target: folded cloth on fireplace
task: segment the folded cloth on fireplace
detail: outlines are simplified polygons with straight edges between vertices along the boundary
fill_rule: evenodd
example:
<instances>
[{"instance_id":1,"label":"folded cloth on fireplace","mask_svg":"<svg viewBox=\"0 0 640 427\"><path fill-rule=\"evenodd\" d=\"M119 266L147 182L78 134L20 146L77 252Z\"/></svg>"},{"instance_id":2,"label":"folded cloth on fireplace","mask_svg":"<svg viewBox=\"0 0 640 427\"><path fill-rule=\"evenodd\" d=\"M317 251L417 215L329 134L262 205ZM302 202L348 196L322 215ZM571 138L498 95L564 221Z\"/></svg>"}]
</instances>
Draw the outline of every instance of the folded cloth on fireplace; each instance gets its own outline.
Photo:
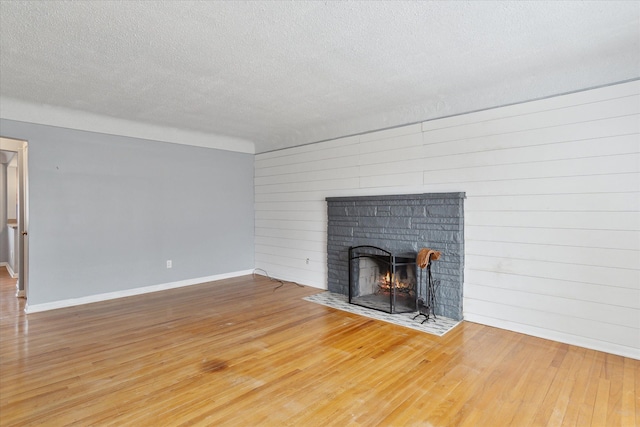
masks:
<instances>
[{"instance_id":1,"label":"folded cloth on fireplace","mask_svg":"<svg viewBox=\"0 0 640 427\"><path fill-rule=\"evenodd\" d=\"M419 251L416 260L417 265L421 268L425 268L429 264L430 260L437 260L441 257L441 252L428 248L424 248Z\"/></svg>"}]
</instances>

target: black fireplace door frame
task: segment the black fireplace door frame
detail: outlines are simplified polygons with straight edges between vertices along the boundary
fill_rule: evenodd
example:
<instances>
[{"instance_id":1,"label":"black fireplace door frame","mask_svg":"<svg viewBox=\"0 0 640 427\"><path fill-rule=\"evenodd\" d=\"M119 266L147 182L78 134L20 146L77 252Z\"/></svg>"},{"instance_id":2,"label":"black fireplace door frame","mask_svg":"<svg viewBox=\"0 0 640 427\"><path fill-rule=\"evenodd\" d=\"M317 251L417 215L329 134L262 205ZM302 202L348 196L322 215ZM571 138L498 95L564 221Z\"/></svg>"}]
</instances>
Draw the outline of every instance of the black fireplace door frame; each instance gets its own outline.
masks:
<instances>
[{"instance_id":1,"label":"black fireplace door frame","mask_svg":"<svg viewBox=\"0 0 640 427\"><path fill-rule=\"evenodd\" d=\"M361 245L359 246L353 246L349 247L349 304L353 304L352 300L353 296L353 261L362 258L372 258L379 261L382 256L387 258L386 262L389 267L389 271L393 274L395 273L395 268L393 264L393 254L390 252L376 246L366 245ZM372 252L360 252L365 250L366 249ZM373 252L379 252L377 253L371 253Z\"/></svg>"},{"instance_id":2,"label":"black fireplace door frame","mask_svg":"<svg viewBox=\"0 0 640 427\"><path fill-rule=\"evenodd\" d=\"M386 258L386 263L388 267L391 277L395 277L396 272L395 269L394 255L390 252L384 249L375 246L367 245L361 245L359 246L355 246L349 247L349 275L348 296L350 304L354 304L353 300L353 261L362 258L371 258L380 261L382 257ZM395 292L392 292L390 296L389 304L390 302L389 312L393 313L395 309Z\"/></svg>"}]
</instances>

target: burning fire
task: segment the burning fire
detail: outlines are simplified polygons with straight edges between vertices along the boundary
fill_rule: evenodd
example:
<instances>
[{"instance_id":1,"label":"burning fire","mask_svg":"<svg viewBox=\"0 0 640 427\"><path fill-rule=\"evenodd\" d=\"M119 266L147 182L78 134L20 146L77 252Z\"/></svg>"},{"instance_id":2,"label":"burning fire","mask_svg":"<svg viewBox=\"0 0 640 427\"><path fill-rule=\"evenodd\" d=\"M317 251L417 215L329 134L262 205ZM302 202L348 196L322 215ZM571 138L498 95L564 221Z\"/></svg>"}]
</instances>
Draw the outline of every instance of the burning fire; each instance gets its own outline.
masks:
<instances>
[{"instance_id":1,"label":"burning fire","mask_svg":"<svg viewBox=\"0 0 640 427\"><path fill-rule=\"evenodd\" d=\"M392 278L392 277L389 271L386 274L380 277L379 285L380 291L385 292L391 291L392 287L398 291L402 293L408 293L413 290L413 284L404 282L400 280L397 276Z\"/></svg>"}]
</instances>

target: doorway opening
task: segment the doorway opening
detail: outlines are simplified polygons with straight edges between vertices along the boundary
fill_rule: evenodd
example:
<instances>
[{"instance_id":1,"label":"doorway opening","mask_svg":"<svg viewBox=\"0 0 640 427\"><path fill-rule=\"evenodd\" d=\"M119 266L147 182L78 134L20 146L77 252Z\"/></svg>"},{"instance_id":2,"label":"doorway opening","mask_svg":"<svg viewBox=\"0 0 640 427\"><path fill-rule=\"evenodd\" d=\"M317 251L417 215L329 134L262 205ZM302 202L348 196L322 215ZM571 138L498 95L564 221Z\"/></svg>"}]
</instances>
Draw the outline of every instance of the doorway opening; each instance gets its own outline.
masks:
<instances>
[{"instance_id":1,"label":"doorway opening","mask_svg":"<svg viewBox=\"0 0 640 427\"><path fill-rule=\"evenodd\" d=\"M28 183L28 141L0 137L0 159L2 159L2 183L3 187L0 217L1 221L0 246L2 250L3 257L0 261L3 265L10 267L12 272L17 275L16 296L24 298L28 298Z\"/></svg>"}]
</instances>

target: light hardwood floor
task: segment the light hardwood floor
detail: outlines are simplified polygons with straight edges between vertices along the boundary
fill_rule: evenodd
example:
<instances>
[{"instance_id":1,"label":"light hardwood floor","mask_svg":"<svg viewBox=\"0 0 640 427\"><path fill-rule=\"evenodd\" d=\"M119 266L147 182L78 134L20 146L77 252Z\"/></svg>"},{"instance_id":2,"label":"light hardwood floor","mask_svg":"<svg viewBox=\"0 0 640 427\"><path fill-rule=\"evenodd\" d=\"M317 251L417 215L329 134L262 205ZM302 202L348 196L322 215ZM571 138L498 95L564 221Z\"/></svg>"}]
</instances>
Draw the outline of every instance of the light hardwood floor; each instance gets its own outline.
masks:
<instances>
[{"instance_id":1,"label":"light hardwood floor","mask_svg":"<svg viewBox=\"0 0 640 427\"><path fill-rule=\"evenodd\" d=\"M0 422L1 426L60 425L169 426L177 425L248 426L524 426L532 425L633 426L640 424L640 361L465 322L441 338L303 301L303 297L319 290L287 284L274 291L276 284L263 277L246 277L64 309L26 315L22 311L24 302L15 298L15 283L2 268L0 275Z\"/></svg>"}]
</instances>

